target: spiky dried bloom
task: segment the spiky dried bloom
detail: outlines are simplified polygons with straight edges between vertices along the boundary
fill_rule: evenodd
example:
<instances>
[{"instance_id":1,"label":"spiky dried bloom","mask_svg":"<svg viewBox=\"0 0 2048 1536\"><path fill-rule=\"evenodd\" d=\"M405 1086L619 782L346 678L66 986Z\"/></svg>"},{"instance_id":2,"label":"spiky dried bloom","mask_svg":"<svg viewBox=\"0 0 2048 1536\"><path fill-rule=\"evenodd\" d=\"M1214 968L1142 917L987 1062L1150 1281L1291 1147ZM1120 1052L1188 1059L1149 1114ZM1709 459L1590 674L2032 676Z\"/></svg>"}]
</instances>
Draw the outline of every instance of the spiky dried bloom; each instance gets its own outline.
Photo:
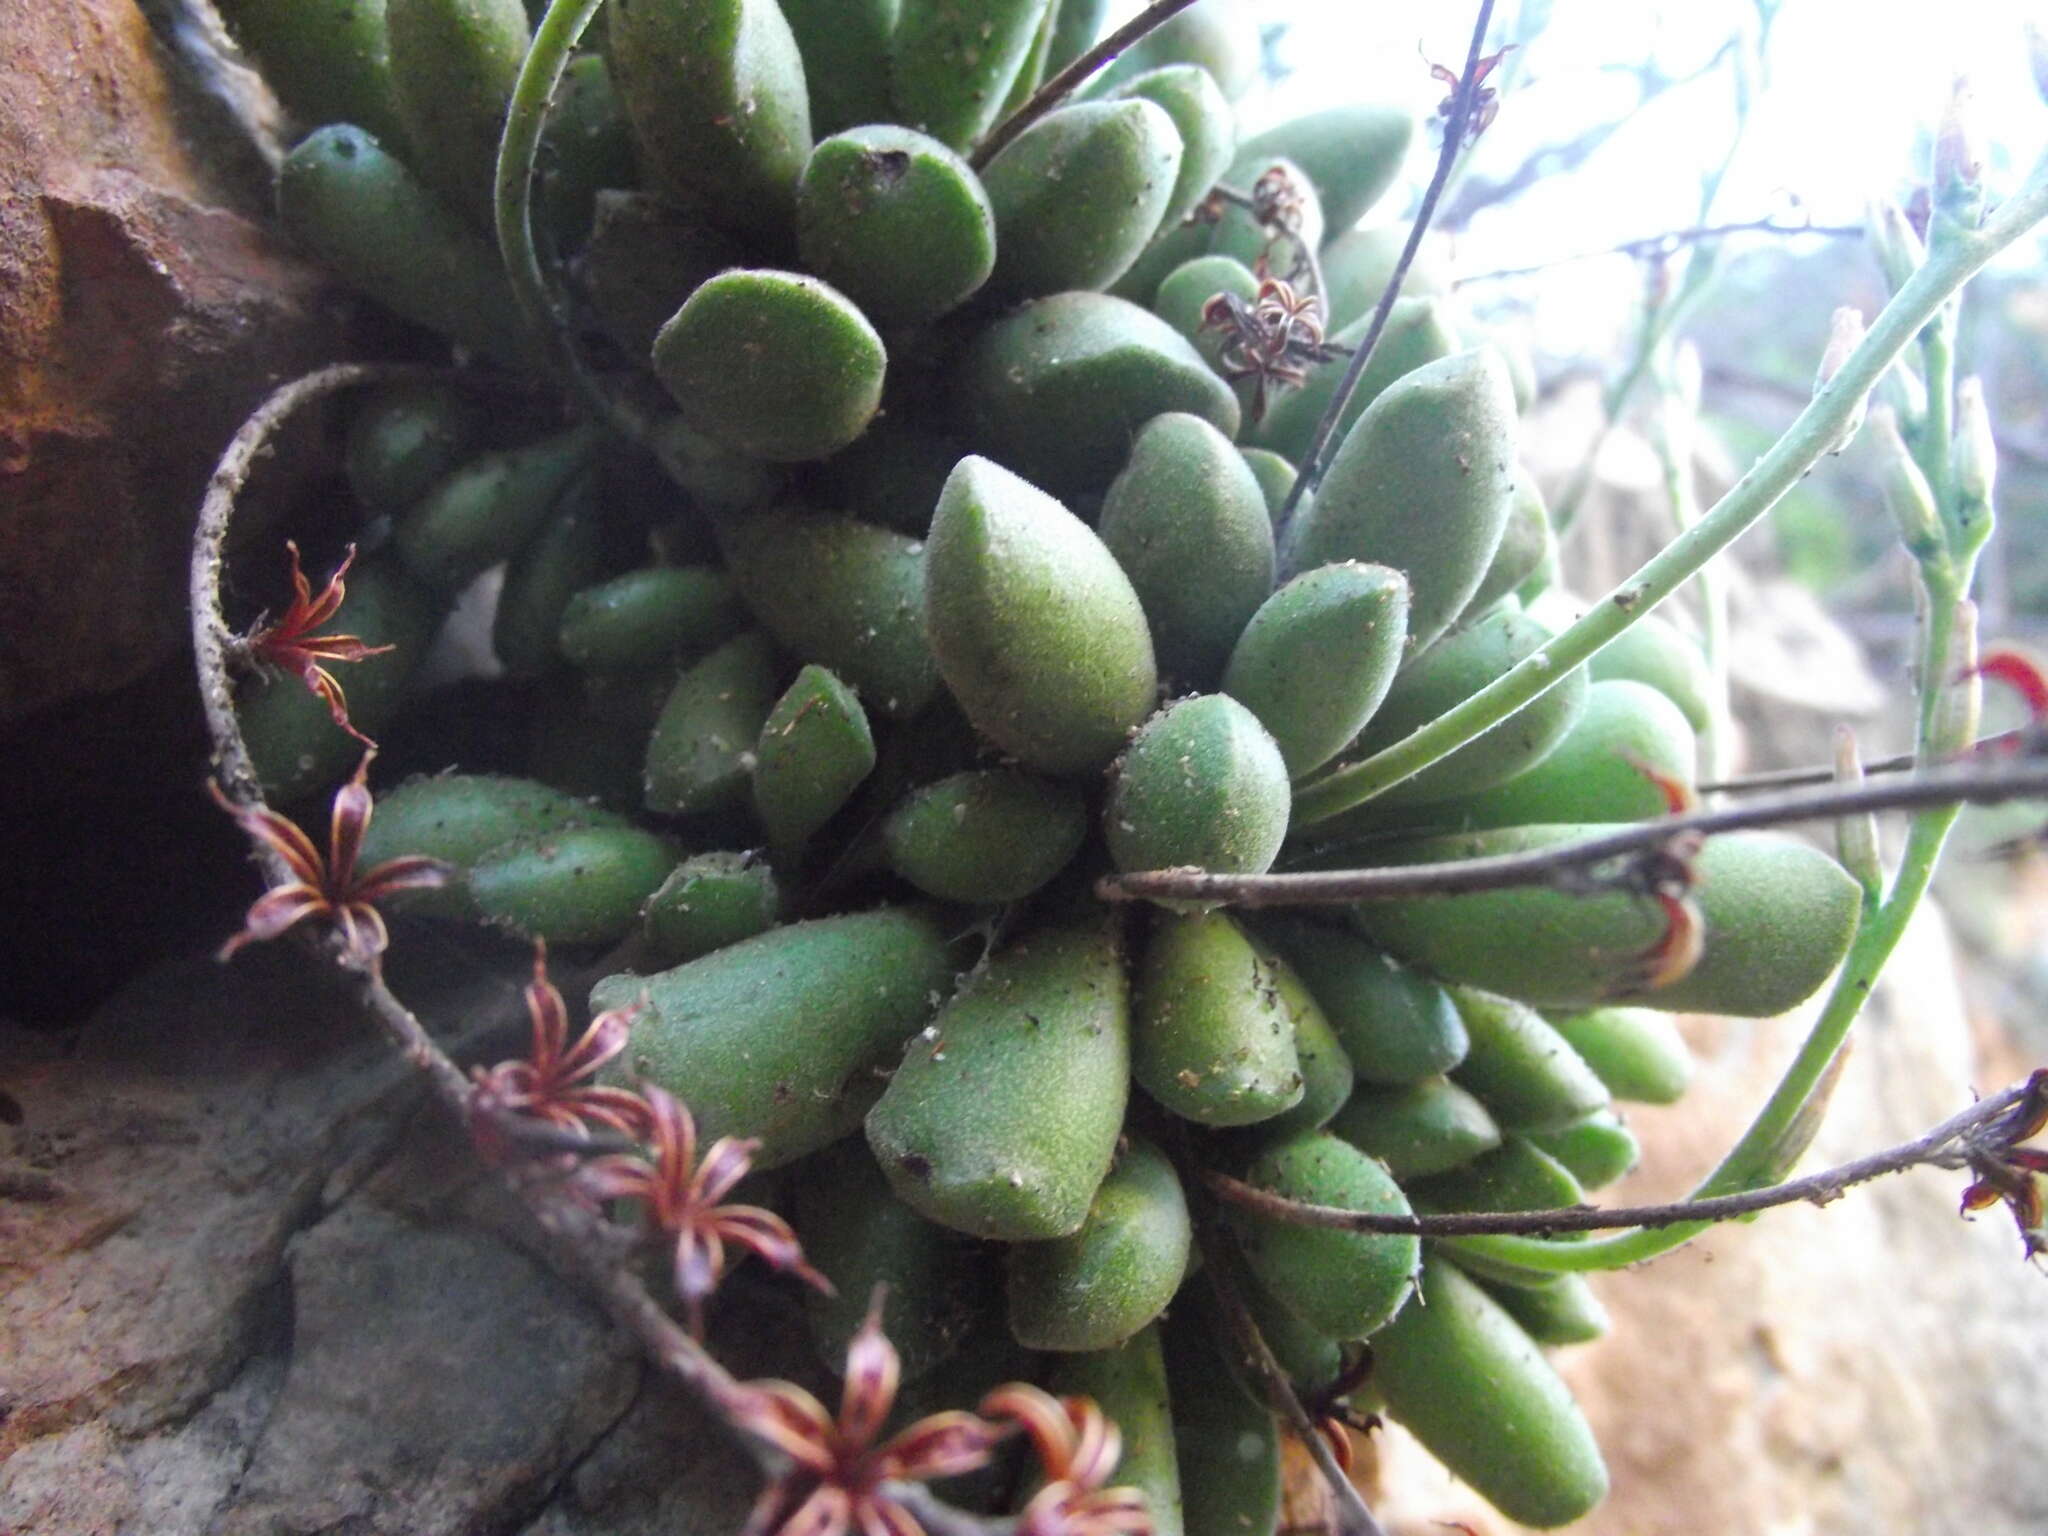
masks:
<instances>
[{"instance_id":1,"label":"spiky dried bloom","mask_svg":"<svg viewBox=\"0 0 2048 1536\"><path fill-rule=\"evenodd\" d=\"M441 887L451 876L448 864L418 855L393 858L361 872L357 868L361 845L372 816L373 801L365 779L375 751L366 751L353 776L337 790L332 803L329 849L324 856L297 825L265 806L238 806L213 781L208 786L216 802L235 819L249 837L274 851L296 878L271 888L249 908L243 928L218 951L223 962L247 943L272 939L308 920L329 923L340 932L345 952L358 964L374 970L390 939L376 903L400 891Z\"/></svg>"},{"instance_id":2,"label":"spiky dried bloom","mask_svg":"<svg viewBox=\"0 0 2048 1536\"><path fill-rule=\"evenodd\" d=\"M1976 1180L1965 1190L1960 1204L1963 1215L2003 1202L2011 1212L2023 1241L2026 1259L2035 1260L2048 1251L2048 1201L2044 1201L2044 1181L2048 1181L2048 1152L2019 1145L2048 1130L2048 1069L2038 1069L2030 1076L2024 1095L2012 1109L1964 1140L1964 1152Z\"/></svg>"},{"instance_id":3,"label":"spiky dried bloom","mask_svg":"<svg viewBox=\"0 0 2048 1536\"><path fill-rule=\"evenodd\" d=\"M887 1485L951 1477L983 1466L1008 1430L965 1411L945 1411L917 1421L884 1442L876 1443L893 1407L900 1380L900 1357L881 1330L879 1292L849 1345L839 1413L833 1416L812 1394L784 1380L743 1383L726 1390L719 1404L735 1426L788 1457L791 1467L762 1492L742 1536L925 1536L918 1519L889 1493Z\"/></svg>"},{"instance_id":4,"label":"spiky dried bloom","mask_svg":"<svg viewBox=\"0 0 2048 1536\"><path fill-rule=\"evenodd\" d=\"M1131 1487L1103 1487L1116 1470L1122 1451L1120 1430L1091 1399L1079 1397L1056 1398L1036 1386L1012 1382L985 1396L978 1410L989 1419L1019 1425L1030 1438L1045 1474L1046 1484L1031 1498L1017 1519L1017 1536L1153 1536L1153 1520L1142 1491Z\"/></svg>"},{"instance_id":5,"label":"spiky dried bloom","mask_svg":"<svg viewBox=\"0 0 2048 1536\"><path fill-rule=\"evenodd\" d=\"M761 1207L720 1203L748 1172L759 1141L726 1137L714 1142L699 1163L695 1122L687 1107L658 1086L646 1088L647 1136L653 1160L623 1153L593 1159L578 1177L579 1191L595 1200L628 1199L642 1203L651 1225L674 1241L673 1271L677 1292L687 1310L692 1331L702 1337L703 1305L720 1283L727 1267L726 1242L738 1243L778 1270L791 1273L829 1295L832 1284L805 1261L796 1235L783 1218Z\"/></svg>"},{"instance_id":6,"label":"spiky dried bloom","mask_svg":"<svg viewBox=\"0 0 2048 1536\"><path fill-rule=\"evenodd\" d=\"M563 997L547 977L545 945L536 945L532 980L524 991L532 1028L528 1057L472 1070L471 1126L475 1137L495 1162L507 1151L503 1129L508 1119L530 1119L576 1136L587 1136L593 1127L609 1129L637 1141L650 1137L654 1125L647 1098L630 1090L590 1082L603 1066L625 1049L640 1004L598 1013L572 1046L569 1042L569 1018Z\"/></svg>"},{"instance_id":7,"label":"spiky dried bloom","mask_svg":"<svg viewBox=\"0 0 2048 1536\"><path fill-rule=\"evenodd\" d=\"M1201 329L1222 331L1225 339L1218 355L1226 382L1253 381L1253 398L1248 412L1254 422L1263 419L1270 390L1300 386L1313 368L1348 354L1350 349L1325 340L1322 302L1317 296L1301 294L1285 280L1269 277L1263 280L1250 304L1235 294L1217 293L1203 307Z\"/></svg>"},{"instance_id":8,"label":"spiky dried bloom","mask_svg":"<svg viewBox=\"0 0 2048 1536\"><path fill-rule=\"evenodd\" d=\"M353 663L394 650L394 646L370 646L356 636L345 634L320 635L315 632L334 618L346 596L345 576L357 553L350 543L340 564L331 572L320 593L315 597L302 568L297 543L287 541L294 595L285 612L274 623L260 625L241 641L240 650L254 662L297 675L314 695L325 703L336 725L371 748L375 744L350 721L344 690L325 664L335 662Z\"/></svg>"}]
</instances>

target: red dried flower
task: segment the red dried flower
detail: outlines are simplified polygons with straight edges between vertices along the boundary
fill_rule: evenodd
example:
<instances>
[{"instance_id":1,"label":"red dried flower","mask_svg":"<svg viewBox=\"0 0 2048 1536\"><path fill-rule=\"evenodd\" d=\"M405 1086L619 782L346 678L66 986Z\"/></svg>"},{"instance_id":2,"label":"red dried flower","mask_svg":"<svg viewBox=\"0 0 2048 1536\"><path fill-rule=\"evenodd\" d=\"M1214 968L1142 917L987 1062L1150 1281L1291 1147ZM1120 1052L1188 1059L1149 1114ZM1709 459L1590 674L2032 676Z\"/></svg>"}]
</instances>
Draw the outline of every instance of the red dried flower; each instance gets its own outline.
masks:
<instances>
[{"instance_id":1,"label":"red dried flower","mask_svg":"<svg viewBox=\"0 0 2048 1536\"><path fill-rule=\"evenodd\" d=\"M568 1042L568 1013L562 996L547 978L545 944L536 944L533 978L524 993L533 1028L529 1058L471 1070L475 1086L471 1104L472 1132L495 1161L504 1151L499 1123L507 1116L528 1117L575 1136L587 1136L591 1126L607 1128L638 1141L652 1134L652 1113L646 1099L628 1090L589 1082L603 1065L624 1050L641 1004L599 1013L572 1047Z\"/></svg>"},{"instance_id":2,"label":"red dried flower","mask_svg":"<svg viewBox=\"0 0 2048 1536\"><path fill-rule=\"evenodd\" d=\"M267 807L234 805L216 782L208 784L215 801L237 821L248 836L272 849L285 862L296 879L271 888L249 908L244 927L218 951L223 962L248 942L270 940L308 919L329 922L340 930L346 952L357 964L374 969L388 944L388 930L373 904L399 891L440 887L451 877L449 865L423 856L400 856L358 873L357 860L374 805L365 778L375 750L366 752L354 775L338 789L333 799L329 851L324 857L297 825Z\"/></svg>"},{"instance_id":3,"label":"red dried flower","mask_svg":"<svg viewBox=\"0 0 2048 1536\"><path fill-rule=\"evenodd\" d=\"M2048 1199L2044 1199L2044 1180L2048 1180L2048 1152L2018 1145L2048 1130L2048 1069L2037 1069L2030 1077L2024 1094L2012 1109L1964 1141L1965 1158L1977 1179L1963 1193L1960 1210L1964 1215L2003 1202L2011 1212L2022 1237L2026 1258L2033 1260L2048 1252Z\"/></svg>"},{"instance_id":4,"label":"red dried flower","mask_svg":"<svg viewBox=\"0 0 2048 1536\"><path fill-rule=\"evenodd\" d=\"M789 1457L791 1468L764 1490L747 1523L743 1536L848 1536L923 1536L923 1529L910 1511L890 1496L885 1485L949 1477L982 1467L1008 1430L961 1410L946 1411L923 1418L879 1445L875 1443L893 1407L900 1380L899 1356L882 1332L880 1291L849 1347L840 1410L835 1419L813 1395L784 1380L744 1383L728 1390L722 1405L733 1424Z\"/></svg>"},{"instance_id":5,"label":"red dried flower","mask_svg":"<svg viewBox=\"0 0 2048 1536\"><path fill-rule=\"evenodd\" d=\"M702 1336L702 1306L724 1277L728 1239L750 1250L779 1271L790 1272L829 1295L831 1282L805 1262L796 1234L780 1216L760 1207L719 1203L748 1172L758 1141L726 1137L714 1142L699 1164L695 1122L686 1106L657 1086L648 1086L645 1098L653 1163L634 1155L612 1155L593 1160L578 1178L581 1190L594 1199L632 1199L643 1203L654 1226L675 1240L674 1271L676 1288L687 1309L692 1331Z\"/></svg>"},{"instance_id":6,"label":"red dried flower","mask_svg":"<svg viewBox=\"0 0 2048 1536\"><path fill-rule=\"evenodd\" d=\"M1476 92L1466 130L1466 144L1473 142L1492 124L1498 114L1500 103L1497 89L1483 83L1505 57L1519 45L1510 43L1493 54L1478 58L1473 74L1473 84ZM1461 76L1447 67L1429 61L1425 55L1433 79L1449 87L1449 92L1438 105L1437 114L1446 127L1455 114Z\"/></svg>"},{"instance_id":7,"label":"red dried flower","mask_svg":"<svg viewBox=\"0 0 2048 1536\"><path fill-rule=\"evenodd\" d=\"M352 543L316 598L312 593L295 542L287 541L294 595L284 614L273 624L261 625L241 642L244 653L259 663L298 675L308 688L326 703L336 725L368 746L375 746L349 719L345 696L339 682L322 663L359 661L394 650L394 646L369 646L353 634L320 635L313 633L334 617L345 597L344 577L356 555Z\"/></svg>"},{"instance_id":8,"label":"red dried flower","mask_svg":"<svg viewBox=\"0 0 2048 1536\"><path fill-rule=\"evenodd\" d=\"M1103 1488L1121 1457L1121 1433L1094 1401L1084 1397L1056 1398L1033 1385L1012 1383L996 1389L983 1400L978 1411L992 1419L1020 1424L1032 1441L1048 1480L1018 1516L1017 1536L1152 1536L1153 1522L1143 1492L1131 1487Z\"/></svg>"}]
</instances>

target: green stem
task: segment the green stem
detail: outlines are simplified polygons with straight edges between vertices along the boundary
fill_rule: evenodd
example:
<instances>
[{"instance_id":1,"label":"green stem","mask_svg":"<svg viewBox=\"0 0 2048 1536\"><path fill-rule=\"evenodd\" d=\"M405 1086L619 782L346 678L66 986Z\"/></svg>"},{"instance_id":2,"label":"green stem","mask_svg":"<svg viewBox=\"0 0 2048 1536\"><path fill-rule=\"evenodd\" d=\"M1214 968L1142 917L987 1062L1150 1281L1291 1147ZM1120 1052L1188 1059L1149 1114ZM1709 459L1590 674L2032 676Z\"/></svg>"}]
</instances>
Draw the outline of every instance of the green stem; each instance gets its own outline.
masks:
<instances>
[{"instance_id":1,"label":"green stem","mask_svg":"<svg viewBox=\"0 0 2048 1536\"><path fill-rule=\"evenodd\" d=\"M1929 887L1959 805L1928 808L1913 816L1897 874L1887 895L1866 889L1859 926L1826 1003L1786 1072L1746 1132L1692 1196L1697 1199L1732 1194L1782 1179L1810 1141L1830 1077L1850 1030ZM1920 571L1927 598L1920 650L1917 756L1922 765L1958 750L1962 743L1943 739L1942 701L1951 687L1958 612L1966 602L1975 564L1975 553L1941 551L1922 562ZM1564 1243L1509 1236L1456 1239L1454 1245L1480 1257L1542 1273L1618 1268L1659 1256L1691 1240L1713 1224L1705 1221L1631 1231L1591 1242ZM1945 511L1959 494L1952 477L1935 485Z\"/></svg>"},{"instance_id":2,"label":"green stem","mask_svg":"<svg viewBox=\"0 0 2048 1536\"><path fill-rule=\"evenodd\" d=\"M1869 904L1827 1001L1784 1076L1741 1139L1691 1197L1706 1198L1739 1192L1782 1176L1784 1167L1801 1148L1786 1145L1828 1072L1925 891L1958 809L1946 806L1915 816L1892 893L1881 903ZM1548 1274L1616 1269L1660 1256L1688 1242L1714 1224L1703 1221L1628 1232L1590 1242L1563 1242L1504 1235L1453 1239L1451 1247L1513 1267Z\"/></svg>"},{"instance_id":3,"label":"green stem","mask_svg":"<svg viewBox=\"0 0 2048 1536\"><path fill-rule=\"evenodd\" d=\"M596 418L620 427L615 408L590 377L569 342L567 304L551 283L536 247L532 225L532 174L550 105L576 44L604 0L553 0L537 29L514 88L500 142L494 191L495 228L500 252L514 295L533 329L543 338L551 366Z\"/></svg>"},{"instance_id":4,"label":"green stem","mask_svg":"<svg viewBox=\"0 0 2048 1536\"><path fill-rule=\"evenodd\" d=\"M1863 342L1775 444L1704 517L1545 647L1449 712L1373 756L1341 767L1298 792L1293 809L1296 828L1307 828L1357 806L1435 763L1551 688L1673 592L1773 506L1837 441L1856 408L1888 366L1969 277L2048 214L2048 159L2043 159L2020 191L1974 232L1959 232L1952 245L1930 257L1879 315Z\"/></svg>"},{"instance_id":5,"label":"green stem","mask_svg":"<svg viewBox=\"0 0 2048 1536\"><path fill-rule=\"evenodd\" d=\"M1945 304L1919 337L1928 404L1913 441L1914 455L1930 486L1938 489L1947 485L1953 424L1954 350L1955 315L1953 306Z\"/></svg>"},{"instance_id":6,"label":"green stem","mask_svg":"<svg viewBox=\"0 0 2048 1536\"><path fill-rule=\"evenodd\" d=\"M1694 581L1700 607L1701 647L1712 685L1709 724L1700 734L1699 761L1702 779L1718 783L1732 771L1732 739L1728 652L1728 589L1722 565L1711 560L1698 571ZM1682 394L1676 382L1669 379L1672 349L1667 345L1665 352L1666 393L1657 441L1666 491L1677 529L1682 532L1699 523L1702 514L1693 480L1697 421L1697 401Z\"/></svg>"}]
</instances>

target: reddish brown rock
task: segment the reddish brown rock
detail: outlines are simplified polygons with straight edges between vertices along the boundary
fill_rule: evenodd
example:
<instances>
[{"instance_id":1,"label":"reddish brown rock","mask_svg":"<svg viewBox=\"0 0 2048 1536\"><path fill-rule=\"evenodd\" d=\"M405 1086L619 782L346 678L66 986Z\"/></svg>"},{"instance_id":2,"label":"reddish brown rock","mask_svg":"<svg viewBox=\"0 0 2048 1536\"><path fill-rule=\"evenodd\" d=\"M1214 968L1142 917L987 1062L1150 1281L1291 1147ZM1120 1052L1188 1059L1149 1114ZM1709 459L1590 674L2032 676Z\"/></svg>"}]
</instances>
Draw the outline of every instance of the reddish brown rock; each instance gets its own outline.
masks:
<instances>
[{"instance_id":1,"label":"reddish brown rock","mask_svg":"<svg viewBox=\"0 0 2048 1536\"><path fill-rule=\"evenodd\" d=\"M69 697L106 691L137 678L177 647L184 633L185 547L206 475L236 426L272 385L334 356L341 318L317 273L285 252L266 226L268 194L249 147L205 130L220 114L209 92L160 46L134 0L0 0L0 31L9 42L0 70L0 601L7 616L0 643L0 723Z\"/></svg>"}]
</instances>

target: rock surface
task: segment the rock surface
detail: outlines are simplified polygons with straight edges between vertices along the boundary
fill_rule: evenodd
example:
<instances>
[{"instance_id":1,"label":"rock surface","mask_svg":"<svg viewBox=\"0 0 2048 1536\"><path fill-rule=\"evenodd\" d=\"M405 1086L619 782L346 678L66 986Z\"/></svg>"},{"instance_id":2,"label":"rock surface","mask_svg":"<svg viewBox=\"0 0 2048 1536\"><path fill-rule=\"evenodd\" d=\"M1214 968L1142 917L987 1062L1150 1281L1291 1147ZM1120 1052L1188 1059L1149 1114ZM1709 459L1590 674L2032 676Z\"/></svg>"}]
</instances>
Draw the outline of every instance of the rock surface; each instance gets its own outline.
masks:
<instances>
[{"instance_id":1,"label":"rock surface","mask_svg":"<svg viewBox=\"0 0 2048 1536\"><path fill-rule=\"evenodd\" d=\"M206 475L237 425L272 385L337 355L341 318L323 278L284 250L268 229L268 180L247 144L237 154L207 127L219 117L212 97L160 45L136 0L10 0L1 8L8 45L0 69L0 599L10 617L0 643L0 724L62 699L107 691L140 676L183 642L186 545Z\"/></svg>"}]
</instances>

